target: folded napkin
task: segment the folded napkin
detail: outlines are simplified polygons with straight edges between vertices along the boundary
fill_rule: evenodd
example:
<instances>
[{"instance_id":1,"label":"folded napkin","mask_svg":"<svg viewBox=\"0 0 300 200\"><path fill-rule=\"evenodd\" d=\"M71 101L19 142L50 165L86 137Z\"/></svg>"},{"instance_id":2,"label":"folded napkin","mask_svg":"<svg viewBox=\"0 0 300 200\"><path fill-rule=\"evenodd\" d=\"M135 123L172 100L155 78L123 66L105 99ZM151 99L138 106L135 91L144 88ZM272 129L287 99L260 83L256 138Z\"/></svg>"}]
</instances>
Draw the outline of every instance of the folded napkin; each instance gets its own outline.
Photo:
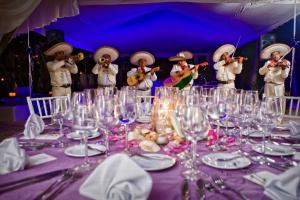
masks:
<instances>
[{"instance_id":1,"label":"folded napkin","mask_svg":"<svg viewBox=\"0 0 300 200\"><path fill-rule=\"evenodd\" d=\"M143 200L147 199L152 187L152 180L148 173L141 168L125 154L116 154L106 159L101 165L96 168L81 186L79 190L80 194L91 199L101 200L105 199L112 200Z\"/></svg>"},{"instance_id":2,"label":"folded napkin","mask_svg":"<svg viewBox=\"0 0 300 200\"><path fill-rule=\"evenodd\" d=\"M24 134L26 138L32 139L39 135L43 132L45 125L43 121L39 116L35 114L31 114L27 120L25 126Z\"/></svg>"},{"instance_id":3,"label":"folded napkin","mask_svg":"<svg viewBox=\"0 0 300 200\"><path fill-rule=\"evenodd\" d=\"M283 173L279 175L266 184L264 194L274 200L299 200L300 198L300 165L294 167L289 169Z\"/></svg>"},{"instance_id":4,"label":"folded napkin","mask_svg":"<svg viewBox=\"0 0 300 200\"><path fill-rule=\"evenodd\" d=\"M300 123L294 121L290 121L289 123L289 127L291 134L292 137L299 138L300 140Z\"/></svg>"},{"instance_id":5,"label":"folded napkin","mask_svg":"<svg viewBox=\"0 0 300 200\"><path fill-rule=\"evenodd\" d=\"M24 150L19 147L16 138L10 138L3 140L0 144L0 174L4 174L15 171L22 170L23 170L28 162L28 158Z\"/></svg>"}]
</instances>

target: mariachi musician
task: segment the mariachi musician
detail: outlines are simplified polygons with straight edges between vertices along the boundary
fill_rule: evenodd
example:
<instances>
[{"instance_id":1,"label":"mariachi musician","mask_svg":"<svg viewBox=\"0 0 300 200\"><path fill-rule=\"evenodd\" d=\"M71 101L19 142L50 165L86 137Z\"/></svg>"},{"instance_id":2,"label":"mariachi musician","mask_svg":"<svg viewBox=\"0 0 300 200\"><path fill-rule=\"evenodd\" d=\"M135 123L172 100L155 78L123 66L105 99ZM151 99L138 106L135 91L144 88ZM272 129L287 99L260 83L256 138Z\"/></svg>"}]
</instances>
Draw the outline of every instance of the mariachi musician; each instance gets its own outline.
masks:
<instances>
[{"instance_id":1,"label":"mariachi musician","mask_svg":"<svg viewBox=\"0 0 300 200\"><path fill-rule=\"evenodd\" d=\"M269 46L262 50L261 55L261 59L267 59L267 60L264 65L264 66L259 69L259 73L260 75L264 75L265 86L264 87L264 95L267 96L284 96L285 94L285 88L284 83L286 78L288 77L290 69L290 62L282 57L286 56L291 50L291 48L287 45L279 43L277 43Z\"/></svg>"},{"instance_id":2,"label":"mariachi musician","mask_svg":"<svg viewBox=\"0 0 300 200\"><path fill-rule=\"evenodd\" d=\"M157 81L157 77L155 72L159 70L160 68L158 67L154 68L150 68L146 66L152 65L155 61L155 60L154 56L150 53L145 51L140 51L133 54L130 59L131 64L138 66L137 68L132 68L127 74L127 79L128 85L137 87L137 95L140 96L150 96L151 94L151 89L153 85L153 81Z\"/></svg>"},{"instance_id":3,"label":"mariachi musician","mask_svg":"<svg viewBox=\"0 0 300 200\"><path fill-rule=\"evenodd\" d=\"M178 63L174 65L170 73L171 77L165 80L164 83L165 86L173 86L177 87L181 89L189 90L192 85L193 85L194 79L198 79L198 68L201 66L206 66L207 62L195 65L189 64L186 61L193 58L193 54L191 52L187 51L183 51L181 52L180 52L174 56L169 58L170 61L178 61Z\"/></svg>"},{"instance_id":4,"label":"mariachi musician","mask_svg":"<svg viewBox=\"0 0 300 200\"><path fill-rule=\"evenodd\" d=\"M235 81L236 75L241 73L243 66L243 61L248 59L247 58L241 57L234 58L230 56L235 52L236 48L234 46L230 44L225 44L220 47L214 52L213 57L213 61L215 62L214 67L216 71L216 78L218 81L218 87L229 88L235 88Z\"/></svg>"},{"instance_id":5,"label":"mariachi musician","mask_svg":"<svg viewBox=\"0 0 300 200\"><path fill-rule=\"evenodd\" d=\"M116 84L116 76L118 72L118 65L111 63L113 62L119 57L119 53L118 52L115 48L108 46L104 46L100 48L94 53L94 59L96 63L96 64L92 70L92 73L98 75L97 81L98 83L98 87L102 88L103 87L114 87Z\"/></svg>"},{"instance_id":6,"label":"mariachi musician","mask_svg":"<svg viewBox=\"0 0 300 200\"><path fill-rule=\"evenodd\" d=\"M73 52L73 47L69 44L65 42L58 42L54 41L50 43L50 47L47 51L43 52L48 56L54 56L55 59L53 61L47 62L47 66L50 76L51 80L52 92L52 96L66 96L71 94L71 83L72 85L71 73L75 75L78 71L77 65L75 64L74 59L69 55Z\"/></svg>"}]
</instances>

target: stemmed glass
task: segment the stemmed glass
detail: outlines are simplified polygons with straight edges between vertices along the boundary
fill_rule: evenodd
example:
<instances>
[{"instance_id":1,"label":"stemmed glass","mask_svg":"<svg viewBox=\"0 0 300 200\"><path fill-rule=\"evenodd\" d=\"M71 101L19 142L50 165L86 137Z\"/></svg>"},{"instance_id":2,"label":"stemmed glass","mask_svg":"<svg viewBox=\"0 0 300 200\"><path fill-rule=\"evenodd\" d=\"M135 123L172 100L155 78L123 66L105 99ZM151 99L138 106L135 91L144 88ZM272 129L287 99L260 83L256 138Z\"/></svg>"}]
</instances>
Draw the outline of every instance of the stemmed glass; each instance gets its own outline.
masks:
<instances>
[{"instance_id":1,"label":"stemmed glass","mask_svg":"<svg viewBox=\"0 0 300 200\"><path fill-rule=\"evenodd\" d=\"M67 99L66 101L62 99L54 99L52 103L52 112L53 116L52 116L53 121L58 123L59 125L59 131L60 135L63 135L63 129L64 117L68 114L69 106L70 108L70 103Z\"/></svg>"},{"instance_id":2,"label":"stemmed glass","mask_svg":"<svg viewBox=\"0 0 300 200\"><path fill-rule=\"evenodd\" d=\"M98 123L99 127L104 129L105 138L106 154L105 153L106 157L109 155L109 127L116 124L116 121L114 117L114 95L105 95L101 94L103 95L97 95L97 99L96 97L95 102L96 115L95 117Z\"/></svg>"},{"instance_id":3,"label":"stemmed glass","mask_svg":"<svg viewBox=\"0 0 300 200\"><path fill-rule=\"evenodd\" d=\"M77 103L73 111L73 129L79 131L80 134L82 138L84 146L84 161L82 165L82 168L89 169L93 166L90 165L92 164L89 159L88 156L88 145L87 143L89 131L90 132L96 129L96 121L94 111L95 113L94 105L88 100L87 96L83 93L79 95L78 96Z\"/></svg>"},{"instance_id":4,"label":"stemmed glass","mask_svg":"<svg viewBox=\"0 0 300 200\"><path fill-rule=\"evenodd\" d=\"M131 152L129 152L128 137L128 125L134 122L137 117L137 113L138 111L137 109L136 92L134 89L125 89L117 92L115 103L116 103L115 108L115 117L123 124L125 131L125 147L124 152L128 154Z\"/></svg>"},{"instance_id":5,"label":"stemmed glass","mask_svg":"<svg viewBox=\"0 0 300 200\"><path fill-rule=\"evenodd\" d=\"M209 130L209 123L204 110L203 111L199 104L191 104L187 105L187 104L181 108L183 109L183 110L181 122L181 126L184 133L185 133L186 139L192 142L192 168L187 170L183 172L183 176L188 179L192 181L198 180L198 176L200 172L197 168L196 161L197 142L205 137L205 136Z\"/></svg>"}]
</instances>

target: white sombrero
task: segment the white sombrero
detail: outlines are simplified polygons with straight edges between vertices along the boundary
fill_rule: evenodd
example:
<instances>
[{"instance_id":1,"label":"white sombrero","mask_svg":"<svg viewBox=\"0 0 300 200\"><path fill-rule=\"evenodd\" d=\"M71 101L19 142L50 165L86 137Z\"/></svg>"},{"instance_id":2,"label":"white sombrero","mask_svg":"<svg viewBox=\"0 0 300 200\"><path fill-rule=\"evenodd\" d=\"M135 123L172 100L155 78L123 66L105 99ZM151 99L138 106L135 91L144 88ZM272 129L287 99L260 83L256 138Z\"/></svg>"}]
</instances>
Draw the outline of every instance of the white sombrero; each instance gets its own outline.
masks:
<instances>
[{"instance_id":1,"label":"white sombrero","mask_svg":"<svg viewBox=\"0 0 300 200\"><path fill-rule=\"evenodd\" d=\"M213 61L216 62L220 61L222 55L227 52L230 56L231 55L234 53L235 49L236 49L234 45L230 44L227 44L223 45L216 50L213 55Z\"/></svg>"},{"instance_id":2,"label":"white sombrero","mask_svg":"<svg viewBox=\"0 0 300 200\"><path fill-rule=\"evenodd\" d=\"M277 51L281 53L281 57L282 56L289 52L291 48L288 45L280 43L275 43L277 44L273 44L269 46L262 50L262 51L260 55L261 59L270 59L272 53Z\"/></svg>"},{"instance_id":3,"label":"white sombrero","mask_svg":"<svg viewBox=\"0 0 300 200\"><path fill-rule=\"evenodd\" d=\"M116 60L119 56L119 55L118 51L114 48L109 46L103 46L96 50L96 52L94 54L94 60L97 62L102 56L106 54L110 55L111 59L112 62Z\"/></svg>"},{"instance_id":4,"label":"white sombrero","mask_svg":"<svg viewBox=\"0 0 300 200\"><path fill-rule=\"evenodd\" d=\"M57 52L63 51L65 55L70 55L72 53L73 49L73 47L69 44L65 42L60 42L52 46L46 51L43 53L48 56L52 56Z\"/></svg>"},{"instance_id":5,"label":"white sombrero","mask_svg":"<svg viewBox=\"0 0 300 200\"><path fill-rule=\"evenodd\" d=\"M193 58L193 54L189 51L182 51L177 54L175 55L177 56L173 56L168 59L171 61L178 61L191 59Z\"/></svg>"},{"instance_id":6,"label":"white sombrero","mask_svg":"<svg viewBox=\"0 0 300 200\"><path fill-rule=\"evenodd\" d=\"M138 65L138 61L141 59L145 59L146 60L146 64L148 65L152 65L155 61L155 60L154 56L150 53L145 51L140 51L135 53L131 56L130 61L131 63L135 65Z\"/></svg>"}]
</instances>

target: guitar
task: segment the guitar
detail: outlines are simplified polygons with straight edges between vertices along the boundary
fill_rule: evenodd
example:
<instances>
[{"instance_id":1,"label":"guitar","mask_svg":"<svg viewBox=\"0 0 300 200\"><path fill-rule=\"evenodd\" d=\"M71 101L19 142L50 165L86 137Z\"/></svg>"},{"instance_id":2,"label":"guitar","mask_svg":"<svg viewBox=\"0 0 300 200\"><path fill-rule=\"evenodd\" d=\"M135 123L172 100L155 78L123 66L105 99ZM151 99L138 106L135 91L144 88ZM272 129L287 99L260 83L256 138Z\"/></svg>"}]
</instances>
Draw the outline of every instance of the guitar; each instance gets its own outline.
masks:
<instances>
[{"instance_id":1,"label":"guitar","mask_svg":"<svg viewBox=\"0 0 300 200\"><path fill-rule=\"evenodd\" d=\"M188 85L193 78L193 74L192 70L193 70L197 67L204 67L208 66L208 62L205 62L198 64L191 68L187 68L182 71L180 72L182 73L175 74L175 75L168 78L163 82L164 86L174 87L178 87L180 90L184 88L184 87Z\"/></svg>"},{"instance_id":2,"label":"guitar","mask_svg":"<svg viewBox=\"0 0 300 200\"><path fill-rule=\"evenodd\" d=\"M145 80L147 74L151 72L156 72L160 70L160 67L157 67L153 68L147 72L143 73L142 73L138 71L134 75L130 76L127 78L127 82L129 86L135 86L139 84L140 83Z\"/></svg>"}]
</instances>

